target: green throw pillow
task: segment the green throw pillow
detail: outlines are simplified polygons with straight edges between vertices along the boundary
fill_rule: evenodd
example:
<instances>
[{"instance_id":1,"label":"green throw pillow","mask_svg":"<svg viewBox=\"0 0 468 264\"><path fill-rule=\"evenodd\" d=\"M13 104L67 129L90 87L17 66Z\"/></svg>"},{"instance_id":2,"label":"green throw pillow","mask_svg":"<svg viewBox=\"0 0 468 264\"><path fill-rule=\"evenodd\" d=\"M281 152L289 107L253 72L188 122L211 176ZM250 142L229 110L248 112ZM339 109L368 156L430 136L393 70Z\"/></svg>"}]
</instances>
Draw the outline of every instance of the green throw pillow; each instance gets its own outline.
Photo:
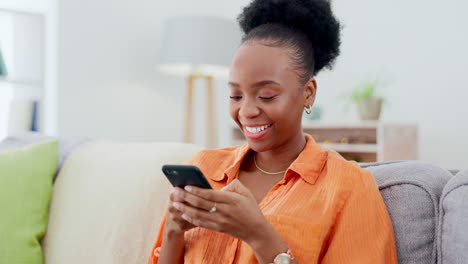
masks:
<instances>
[{"instance_id":1,"label":"green throw pillow","mask_svg":"<svg viewBox=\"0 0 468 264\"><path fill-rule=\"evenodd\" d=\"M40 264L44 263L43 253L39 242L45 234L48 220L48 210L52 191L53 177L58 165L58 141L49 141L42 143L35 144L24 148L0 152L0 264Z\"/></svg>"}]
</instances>

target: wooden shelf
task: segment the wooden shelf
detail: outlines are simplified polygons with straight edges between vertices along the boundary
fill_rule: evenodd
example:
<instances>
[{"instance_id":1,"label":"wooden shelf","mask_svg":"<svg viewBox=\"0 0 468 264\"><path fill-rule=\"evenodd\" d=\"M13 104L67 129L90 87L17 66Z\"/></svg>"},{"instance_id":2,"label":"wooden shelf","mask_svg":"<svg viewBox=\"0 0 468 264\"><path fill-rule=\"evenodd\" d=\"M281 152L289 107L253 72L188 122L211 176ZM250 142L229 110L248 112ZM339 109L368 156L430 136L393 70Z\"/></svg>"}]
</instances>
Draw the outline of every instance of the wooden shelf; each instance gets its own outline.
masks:
<instances>
[{"instance_id":1,"label":"wooden shelf","mask_svg":"<svg viewBox=\"0 0 468 264\"><path fill-rule=\"evenodd\" d=\"M350 153L348 152L363 153L374 153L378 151L377 145L375 144L350 144L330 143L319 143L320 146L325 149L329 149L333 150L337 152L345 152Z\"/></svg>"},{"instance_id":2,"label":"wooden shelf","mask_svg":"<svg viewBox=\"0 0 468 264\"><path fill-rule=\"evenodd\" d=\"M305 120L302 125L303 129L336 129L340 128L345 129L368 128L374 128L374 129L378 127L380 123L377 121L371 121L349 122L335 122L313 121L309 121Z\"/></svg>"}]
</instances>

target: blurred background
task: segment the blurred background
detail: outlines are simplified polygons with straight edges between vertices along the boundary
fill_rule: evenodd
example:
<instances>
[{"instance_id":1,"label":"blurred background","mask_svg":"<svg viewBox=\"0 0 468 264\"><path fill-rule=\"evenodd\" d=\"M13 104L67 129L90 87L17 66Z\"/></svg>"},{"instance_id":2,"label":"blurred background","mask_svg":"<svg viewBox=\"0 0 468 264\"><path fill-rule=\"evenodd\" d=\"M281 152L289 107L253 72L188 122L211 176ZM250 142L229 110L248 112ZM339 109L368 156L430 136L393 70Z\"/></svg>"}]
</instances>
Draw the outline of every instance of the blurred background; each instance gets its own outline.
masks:
<instances>
[{"instance_id":1,"label":"blurred background","mask_svg":"<svg viewBox=\"0 0 468 264\"><path fill-rule=\"evenodd\" d=\"M250 1L180 0L166 1L150 0L0 0L0 140L8 136L31 131L59 137L81 136L127 141L161 141L180 142L187 141L188 127L192 135L190 142L211 147L224 147L241 142L228 113L229 92L225 74L206 73L195 67L176 75L161 70L162 59L171 60L180 53L194 51L195 44L213 51L218 48L229 55L240 42L238 27L223 26L224 34L216 34L212 41L203 30L211 27L215 22L186 29L193 34L193 42L180 36L180 20L175 28L168 21L175 17L214 17L235 24L236 17ZM468 2L457 0L436 1L432 0L332 0L333 9L343 25L342 52L333 70L322 72L317 78L319 89L313 116L305 116L304 123L309 132L344 153L365 153L359 160L419 159L450 168L466 168L468 148L468 109L466 105L468 97L468 37L466 33ZM363 118L358 111L362 101L374 97L383 100L380 116L372 118ZM212 53L186 55L187 60L209 60ZM412 155L390 154L392 146ZM206 84L212 82L212 101ZM352 150L343 146L354 143ZM192 90L191 102L186 100Z\"/></svg>"}]
</instances>

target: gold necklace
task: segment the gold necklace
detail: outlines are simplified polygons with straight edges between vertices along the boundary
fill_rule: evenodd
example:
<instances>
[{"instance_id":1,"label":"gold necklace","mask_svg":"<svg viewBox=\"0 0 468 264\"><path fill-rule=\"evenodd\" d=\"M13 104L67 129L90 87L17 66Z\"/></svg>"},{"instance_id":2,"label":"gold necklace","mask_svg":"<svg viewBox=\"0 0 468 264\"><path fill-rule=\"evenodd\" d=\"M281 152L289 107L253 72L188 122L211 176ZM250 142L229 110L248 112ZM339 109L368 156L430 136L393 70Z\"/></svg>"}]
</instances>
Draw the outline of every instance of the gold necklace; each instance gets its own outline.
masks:
<instances>
[{"instance_id":1,"label":"gold necklace","mask_svg":"<svg viewBox=\"0 0 468 264\"><path fill-rule=\"evenodd\" d=\"M266 174L271 175L276 175L281 174L287 171L288 170L284 170L279 172L269 172L264 170L259 167L256 161L256 157L254 154L254 163L257 169Z\"/></svg>"}]
</instances>

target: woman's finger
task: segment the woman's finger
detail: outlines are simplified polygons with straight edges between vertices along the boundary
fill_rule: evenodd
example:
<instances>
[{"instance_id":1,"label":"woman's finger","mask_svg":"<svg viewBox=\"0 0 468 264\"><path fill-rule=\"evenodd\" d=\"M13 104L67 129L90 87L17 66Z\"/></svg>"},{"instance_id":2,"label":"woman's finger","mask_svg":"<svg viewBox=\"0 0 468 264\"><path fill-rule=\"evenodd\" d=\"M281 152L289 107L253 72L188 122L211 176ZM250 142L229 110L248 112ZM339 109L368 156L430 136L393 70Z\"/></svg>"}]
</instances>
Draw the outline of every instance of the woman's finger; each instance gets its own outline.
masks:
<instances>
[{"instance_id":1,"label":"woman's finger","mask_svg":"<svg viewBox=\"0 0 468 264\"><path fill-rule=\"evenodd\" d=\"M255 198L249 189L242 184L238 179L236 179L232 181L232 182L221 189L223 191L234 192L247 197L251 198L255 200Z\"/></svg>"},{"instance_id":2,"label":"woman's finger","mask_svg":"<svg viewBox=\"0 0 468 264\"><path fill-rule=\"evenodd\" d=\"M175 222L181 226L183 226L190 225L191 223L187 221L187 220L182 217L182 215L179 215L178 217L174 219Z\"/></svg>"},{"instance_id":3,"label":"woman's finger","mask_svg":"<svg viewBox=\"0 0 468 264\"><path fill-rule=\"evenodd\" d=\"M194 186L187 186L183 189L188 192L192 194L202 198L206 200L215 202L219 204L224 203L231 203L235 200L235 196L238 194L228 192L218 191L210 189L201 188Z\"/></svg>"},{"instance_id":4,"label":"woman's finger","mask_svg":"<svg viewBox=\"0 0 468 264\"><path fill-rule=\"evenodd\" d=\"M184 202L183 196L182 196L179 194L185 192L184 190L178 187L173 188L173 189L170 194L170 201L173 202Z\"/></svg>"},{"instance_id":5,"label":"woman's finger","mask_svg":"<svg viewBox=\"0 0 468 264\"><path fill-rule=\"evenodd\" d=\"M219 222L220 218L220 209L218 205L216 207L216 212L210 213L209 211L193 207L189 205L183 204L181 203L175 202L174 201L173 206L183 214L191 218L192 219L199 219L203 221Z\"/></svg>"},{"instance_id":6,"label":"woman's finger","mask_svg":"<svg viewBox=\"0 0 468 264\"><path fill-rule=\"evenodd\" d=\"M170 213L168 217L174 222L182 229L186 228L184 227L189 227L191 224L182 217L182 215L183 213L172 206L170 206L169 211Z\"/></svg>"},{"instance_id":7,"label":"woman's finger","mask_svg":"<svg viewBox=\"0 0 468 264\"><path fill-rule=\"evenodd\" d=\"M189 192L182 190L178 191L177 190L177 194L183 202L187 203L193 207L194 207L208 211L214 206L215 202L213 201L206 200ZM176 201L179 202L181 201Z\"/></svg>"}]
</instances>

